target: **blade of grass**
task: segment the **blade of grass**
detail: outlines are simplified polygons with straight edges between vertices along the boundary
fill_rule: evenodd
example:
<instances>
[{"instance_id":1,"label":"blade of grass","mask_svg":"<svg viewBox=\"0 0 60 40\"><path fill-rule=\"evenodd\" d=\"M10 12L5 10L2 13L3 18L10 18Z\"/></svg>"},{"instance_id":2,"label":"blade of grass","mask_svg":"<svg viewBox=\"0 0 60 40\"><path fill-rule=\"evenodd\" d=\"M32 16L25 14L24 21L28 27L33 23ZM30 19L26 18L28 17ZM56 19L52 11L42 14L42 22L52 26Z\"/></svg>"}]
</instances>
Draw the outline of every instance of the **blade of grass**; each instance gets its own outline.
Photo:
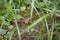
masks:
<instances>
[{"instance_id":1,"label":"blade of grass","mask_svg":"<svg viewBox=\"0 0 60 40\"><path fill-rule=\"evenodd\" d=\"M19 38L19 40L21 40L20 30L16 20L14 17L15 21L15 23L18 34Z\"/></svg>"},{"instance_id":2,"label":"blade of grass","mask_svg":"<svg viewBox=\"0 0 60 40\"><path fill-rule=\"evenodd\" d=\"M21 40L21 36L20 33L21 33L17 22L15 18L15 23L18 34L19 38L19 40Z\"/></svg>"},{"instance_id":3,"label":"blade of grass","mask_svg":"<svg viewBox=\"0 0 60 40\"><path fill-rule=\"evenodd\" d=\"M51 37L50 39L51 35L49 34L51 34L49 29L48 26L47 20L45 19L47 31L48 37L47 36L48 40L51 40Z\"/></svg>"},{"instance_id":4,"label":"blade of grass","mask_svg":"<svg viewBox=\"0 0 60 40\"><path fill-rule=\"evenodd\" d=\"M51 40L53 39L53 35L54 25L54 18L52 16L52 23L51 34Z\"/></svg>"},{"instance_id":5,"label":"blade of grass","mask_svg":"<svg viewBox=\"0 0 60 40\"><path fill-rule=\"evenodd\" d=\"M9 40L13 40L12 39L13 32L10 32L10 35Z\"/></svg>"},{"instance_id":6,"label":"blade of grass","mask_svg":"<svg viewBox=\"0 0 60 40\"><path fill-rule=\"evenodd\" d=\"M21 33L17 22L15 16L15 15L13 15L14 17L16 28L18 33L19 39L20 40L21 40L21 36L20 33ZM16 14L16 11L14 11L15 13ZM15 9L15 6L14 7Z\"/></svg>"},{"instance_id":7,"label":"blade of grass","mask_svg":"<svg viewBox=\"0 0 60 40\"><path fill-rule=\"evenodd\" d=\"M33 12L34 4L35 0L32 0L31 6L31 10L30 17L32 23L32 18Z\"/></svg>"}]
</instances>

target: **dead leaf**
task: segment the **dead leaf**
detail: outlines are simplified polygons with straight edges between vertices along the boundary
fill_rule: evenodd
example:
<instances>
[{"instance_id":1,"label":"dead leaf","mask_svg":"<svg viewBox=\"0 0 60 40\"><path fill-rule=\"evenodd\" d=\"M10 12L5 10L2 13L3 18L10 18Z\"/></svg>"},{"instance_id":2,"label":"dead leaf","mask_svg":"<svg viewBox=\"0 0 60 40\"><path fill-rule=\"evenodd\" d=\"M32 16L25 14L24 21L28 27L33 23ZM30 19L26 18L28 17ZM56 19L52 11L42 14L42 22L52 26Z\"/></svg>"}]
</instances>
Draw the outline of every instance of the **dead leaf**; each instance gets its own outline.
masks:
<instances>
[{"instance_id":1,"label":"dead leaf","mask_svg":"<svg viewBox=\"0 0 60 40\"><path fill-rule=\"evenodd\" d=\"M30 18L27 18L24 22L26 23L24 24L29 24L30 20Z\"/></svg>"}]
</instances>

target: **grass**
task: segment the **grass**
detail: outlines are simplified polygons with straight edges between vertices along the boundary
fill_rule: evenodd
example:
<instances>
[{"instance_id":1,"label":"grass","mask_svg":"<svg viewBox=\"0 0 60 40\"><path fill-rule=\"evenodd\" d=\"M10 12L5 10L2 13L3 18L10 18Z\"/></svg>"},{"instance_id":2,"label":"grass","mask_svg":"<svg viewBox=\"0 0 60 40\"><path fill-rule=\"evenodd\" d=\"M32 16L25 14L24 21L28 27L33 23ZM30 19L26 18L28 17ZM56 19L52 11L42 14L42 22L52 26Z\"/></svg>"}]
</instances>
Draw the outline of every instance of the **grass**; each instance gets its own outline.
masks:
<instances>
[{"instance_id":1,"label":"grass","mask_svg":"<svg viewBox=\"0 0 60 40\"><path fill-rule=\"evenodd\" d=\"M60 0L54 0L56 1L52 0L25 0L27 1L23 0L24 1L20 0L15 1L17 0L0 0L0 6L1 4L0 9L0 25L1 29L0 30L2 31L6 31L6 34L5 32L3 33L4 32L0 33L0 40L5 40L3 39L8 40L27 40L28 39L29 40L29 38L32 40L60 40L60 30L59 32L60 28L60 7L59 3L60 5ZM28 23L27 25L25 22L25 20L28 18L31 20L27 21ZM18 17L20 21L17 20ZM15 22L12 21L16 20L15 21ZM31 31L32 29L32 33ZM26 17L27 16L29 17Z\"/></svg>"}]
</instances>

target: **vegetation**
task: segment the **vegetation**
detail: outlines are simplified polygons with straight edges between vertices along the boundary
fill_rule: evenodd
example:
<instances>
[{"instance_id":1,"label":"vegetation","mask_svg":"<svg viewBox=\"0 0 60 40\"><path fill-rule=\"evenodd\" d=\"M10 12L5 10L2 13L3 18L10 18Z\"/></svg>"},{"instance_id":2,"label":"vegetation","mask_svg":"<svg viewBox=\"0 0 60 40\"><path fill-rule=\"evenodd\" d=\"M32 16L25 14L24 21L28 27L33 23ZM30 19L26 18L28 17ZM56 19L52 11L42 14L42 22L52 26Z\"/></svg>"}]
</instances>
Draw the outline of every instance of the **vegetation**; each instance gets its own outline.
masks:
<instances>
[{"instance_id":1,"label":"vegetation","mask_svg":"<svg viewBox=\"0 0 60 40\"><path fill-rule=\"evenodd\" d=\"M60 40L60 0L0 0L0 40Z\"/></svg>"}]
</instances>

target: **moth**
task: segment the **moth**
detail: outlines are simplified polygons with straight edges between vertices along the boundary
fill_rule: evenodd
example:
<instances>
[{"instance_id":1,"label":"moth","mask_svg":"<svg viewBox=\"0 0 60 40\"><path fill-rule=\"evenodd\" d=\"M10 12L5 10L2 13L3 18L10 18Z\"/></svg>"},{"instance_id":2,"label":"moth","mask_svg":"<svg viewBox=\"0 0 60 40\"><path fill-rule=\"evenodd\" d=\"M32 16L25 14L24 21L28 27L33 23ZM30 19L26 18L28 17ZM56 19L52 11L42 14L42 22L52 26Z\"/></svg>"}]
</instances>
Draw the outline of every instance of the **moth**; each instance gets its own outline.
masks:
<instances>
[{"instance_id":1,"label":"moth","mask_svg":"<svg viewBox=\"0 0 60 40\"><path fill-rule=\"evenodd\" d=\"M16 19L17 23L25 22L23 23L28 24L30 23L30 18L24 19L26 20L22 20L19 18ZM15 20L10 21L13 23L15 23Z\"/></svg>"}]
</instances>

